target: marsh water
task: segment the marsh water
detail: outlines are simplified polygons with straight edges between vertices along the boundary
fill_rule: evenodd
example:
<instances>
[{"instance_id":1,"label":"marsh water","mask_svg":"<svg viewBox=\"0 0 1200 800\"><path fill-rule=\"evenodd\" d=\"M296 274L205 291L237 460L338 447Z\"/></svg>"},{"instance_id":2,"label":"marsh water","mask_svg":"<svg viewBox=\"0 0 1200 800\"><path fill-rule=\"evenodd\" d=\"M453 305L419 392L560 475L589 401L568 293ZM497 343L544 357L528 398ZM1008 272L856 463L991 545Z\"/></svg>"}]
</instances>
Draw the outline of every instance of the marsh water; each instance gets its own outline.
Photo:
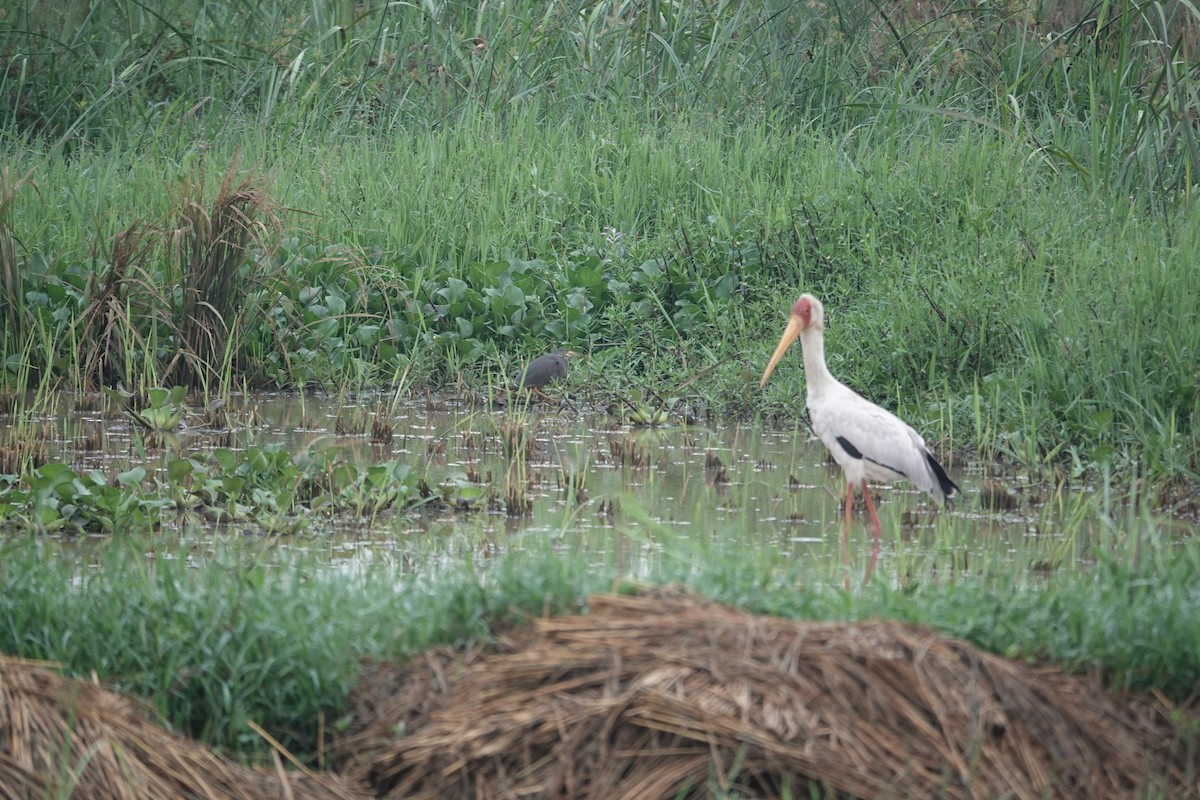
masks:
<instances>
[{"instance_id":1,"label":"marsh water","mask_svg":"<svg viewBox=\"0 0 1200 800\"><path fill-rule=\"evenodd\" d=\"M415 507L368 517L344 514L318 519L287 535L260 533L282 546L321 550L333 567L347 569L377 559L400 559L414 568L545 545L612 564L635 576L675 551L694 557L762 557L835 563L840 557L843 486L838 469L800 421L785 429L743 424L689 425L675 418L658 427L638 427L611 415L550 406L498 408L433 397L397 402L383 395L355 398L260 395L231 401L214 426L208 414L189 404L177 432L150 437L109 402L72 396L40 401L39 411L21 414L23 430L41 430L49 458L64 461L78 471L98 469L111 476L136 464L146 467L152 480L166 481L165 463L184 455L202 459L215 448L243 449L253 445L280 445L295 455L333 448L341 459L364 465L391 460L405 462L428 484L430 497ZM959 571L1027 556L1032 563L1054 551L1072 504L1060 494L1052 503L1013 473L1002 484L1016 491L1009 508L993 509L980 502L980 486L992 482L978 466L951 462L947 466L964 491L952 508L938 513L926 497L904 484L874 487L885 535L881 566L914 552L942 559L946 567ZM863 556L871 540L862 509L856 509L848 550L855 561ZM391 427L390 435L371 431L377 420ZM253 525L242 524L236 535L256 535ZM8 434L17 429L9 414Z\"/></svg>"}]
</instances>

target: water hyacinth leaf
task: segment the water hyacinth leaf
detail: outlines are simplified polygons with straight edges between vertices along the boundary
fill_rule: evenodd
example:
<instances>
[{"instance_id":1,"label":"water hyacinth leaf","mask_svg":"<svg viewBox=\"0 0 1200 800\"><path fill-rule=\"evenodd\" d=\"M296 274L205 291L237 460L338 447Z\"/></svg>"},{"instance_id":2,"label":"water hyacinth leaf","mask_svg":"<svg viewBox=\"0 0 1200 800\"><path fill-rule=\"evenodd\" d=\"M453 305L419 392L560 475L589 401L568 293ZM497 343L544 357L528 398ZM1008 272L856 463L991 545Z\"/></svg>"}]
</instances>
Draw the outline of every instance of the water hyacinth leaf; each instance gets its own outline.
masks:
<instances>
[{"instance_id":1,"label":"water hyacinth leaf","mask_svg":"<svg viewBox=\"0 0 1200 800\"><path fill-rule=\"evenodd\" d=\"M478 486L467 484L457 486L457 495L459 499L468 502L477 500L486 494L487 488L482 486Z\"/></svg>"},{"instance_id":2,"label":"water hyacinth leaf","mask_svg":"<svg viewBox=\"0 0 1200 800\"><path fill-rule=\"evenodd\" d=\"M468 365L477 363L484 355L486 351L484 345L477 339L471 338L469 339L455 339L452 346L458 356L463 363Z\"/></svg>"},{"instance_id":3,"label":"water hyacinth leaf","mask_svg":"<svg viewBox=\"0 0 1200 800\"><path fill-rule=\"evenodd\" d=\"M416 332L416 328L404 320L399 318L391 318L387 324L387 336L393 341L403 343L409 343L415 338Z\"/></svg>"},{"instance_id":4,"label":"water hyacinth leaf","mask_svg":"<svg viewBox=\"0 0 1200 800\"><path fill-rule=\"evenodd\" d=\"M151 408L158 408L164 406L170 398L170 394L169 390L159 387L155 387L146 390L146 394L148 403Z\"/></svg>"},{"instance_id":5,"label":"water hyacinth leaf","mask_svg":"<svg viewBox=\"0 0 1200 800\"><path fill-rule=\"evenodd\" d=\"M38 526L49 531L57 530L65 524L66 520L58 508L48 505L41 505L34 510L35 520Z\"/></svg>"},{"instance_id":6,"label":"water hyacinth leaf","mask_svg":"<svg viewBox=\"0 0 1200 800\"><path fill-rule=\"evenodd\" d=\"M353 485L357 482L359 475L358 469L355 465L344 462L337 465L330 473L330 479L336 490L343 490Z\"/></svg>"},{"instance_id":7,"label":"water hyacinth leaf","mask_svg":"<svg viewBox=\"0 0 1200 800\"><path fill-rule=\"evenodd\" d=\"M347 306L346 300L336 294L327 294L325 298L325 302L329 312L334 315L340 316L345 314Z\"/></svg>"},{"instance_id":8,"label":"water hyacinth leaf","mask_svg":"<svg viewBox=\"0 0 1200 800\"><path fill-rule=\"evenodd\" d=\"M657 303L650 299L643 299L632 302L630 305L631 310L636 319L651 319L658 316L659 307Z\"/></svg>"},{"instance_id":9,"label":"water hyacinth leaf","mask_svg":"<svg viewBox=\"0 0 1200 800\"><path fill-rule=\"evenodd\" d=\"M252 446L245 451L243 462L246 468L246 472L250 474L260 473L268 469L271 465L270 453L263 448L256 446Z\"/></svg>"},{"instance_id":10,"label":"water hyacinth leaf","mask_svg":"<svg viewBox=\"0 0 1200 800\"><path fill-rule=\"evenodd\" d=\"M384 487L391 482L391 472L387 466L378 464L368 467L364 475L364 482L374 488Z\"/></svg>"},{"instance_id":11,"label":"water hyacinth leaf","mask_svg":"<svg viewBox=\"0 0 1200 800\"><path fill-rule=\"evenodd\" d=\"M67 465L58 461L44 465L37 470L27 480L31 486L36 484L49 487L67 481L74 480L75 472Z\"/></svg>"},{"instance_id":12,"label":"water hyacinth leaf","mask_svg":"<svg viewBox=\"0 0 1200 800\"><path fill-rule=\"evenodd\" d=\"M510 268L509 276L514 284L521 288L527 297L539 295L549 290L549 283L543 276L548 272L546 263L540 259L535 259L527 261L513 258L509 260Z\"/></svg>"},{"instance_id":13,"label":"water hyacinth leaf","mask_svg":"<svg viewBox=\"0 0 1200 800\"><path fill-rule=\"evenodd\" d=\"M469 287L467 283L458 278L451 278L447 280L445 287L437 290L436 295L448 301L451 305L463 302L466 298Z\"/></svg>"},{"instance_id":14,"label":"water hyacinth leaf","mask_svg":"<svg viewBox=\"0 0 1200 800\"><path fill-rule=\"evenodd\" d=\"M117 475L117 480L122 486L127 488L139 485L145 478L147 474L145 468L138 466L129 470L122 472Z\"/></svg>"},{"instance_id":15,"label":"water hyacinth leaf","mask_svg":"<svg viewBox=\"0 0 1200 800\"><path fill-rule=\"evenodd\" d=\"M226 448L216 448L212 454L213 458L217 463L221 470L228 472L232 472L236 467L239 460L237 456L234 452Z\"/></svg>"},{"instance_id":16,"label":"water hyacinth leaf","mask_svg":"<svg viewBox=\"0 0 1200 800\"><path fill-rule=\"evenodd\" d=\"M61 307L67 299L67 288L61 284L49 283L44 286L45 296L48 301L54 306Z\"/></svg>"},{"instance_id":17,"label":"water hyacinth leaf","mask_svg":"<svg viewBox=\"0 0 1200 800\"><path fill-rule=\"evenodd\" d=\"M505 283L511 284L511 280L508 276L510 265L506 262L498 261L483 263L473 263L467 268L472 284L480 288L489 288L499 286Z\"/></svg>"},{"instance_id":18,"label":"water hyacinth leaf","mask_svg":"<svg viewBox=\"0 0 1200 800\"><path fill-rule=\"evenodd\" d=\"M566 306L577 311L584 312L590 311L594 305L585 292L579 289L573 289L568 292L565 302Z\"/></svg>"},{"instance_id":19,"label":"water hyacinth leaf","mask_svg":"<svg viewBox=\"0 0 1200 800\"><path fill-rule=\"evenodd\" d=\"M657 259L652 259L644 262L639 266L638 270L633 276L635 281L639 280L643 282L659 278L663 273L663 269L661 264Z\"/></svg>"},{"instance_id":20,"label":"water hyacinth leaf","mask_svg":"<svg viewBox=\"0 0 1200 800\"><path fill-rule=\"evenodd\" d=\"M370 347L375 345L378 341L381 327L377 325L362 325L355 329L353 335L358 344L365 347Z\"/></svg>"},{"instance_id":21,"label":"water hyacinth leaf","mask_svg":"<svg viewBox=\"0 0 1200 800\"><path fill-rule=\"evenodd\" d=\"M179 483L191 475L195 470L195 466L191 459L184 458L170 460L167 465L167 476L169 481L173 483Z\"/></svg>"},{"instance_id":22,"label":"water hyacinth leaf","mask_svg":"<svg viewBox=\"0 0 1200 800\"><path fill-rule=\"evenodd\" d=\"M484 293L486 304L490 311L499 318L510 320L512 316L517 315L524 311L526 298L524 292L514 284L510 283L504 286L486 289Z\"/></svg>"},{"instance_id":23,"label":"water hyacinth leaf","mask_svg":"<svg viewBox=\"0 0 1200 800\"><path fill-rule=\"evenodd\" d=\"M630 293L630 285L628 282L616 279L610 279L607 284L608 291L614 296L618 298L623 298Z\"/></svg>"},{"instance_id":24,"label":"water hyacinth leaf","mask_svg":"<svg viewBox=\"0 0 1200 800\"><path fill-rule=\"evenodd\" d=\"M1111 409L1103 408L1092 412L1090 416L1092 425L1096 430L1106 433L1111 431L1113 422L1113 414Z\"/></svg>"},{"instance_id":25,"label":"water hyacinth leaf","mask_svg":"<svg viewBox=\"0 0 1200 800\"><path fill-rule=\"evenodd\" d=\"M730 272L719 278L713 288L713 294L716 299L722 301L727 301L732 297L736 290L739 282L735 273Z\"/></svg>"},{"instance_id":26,"label":"water hyacinth leaf","mask_svg":"<svg viewBox=\"0 0 1200 800\"><path fill-rule=\"evenodd\" d=\"M604 274L600 271L589 266L581 266L570 271L569 278L571 284L584 289L590 294L598 295L603 293L606 287Z\"/></svg>"}]
</instances>

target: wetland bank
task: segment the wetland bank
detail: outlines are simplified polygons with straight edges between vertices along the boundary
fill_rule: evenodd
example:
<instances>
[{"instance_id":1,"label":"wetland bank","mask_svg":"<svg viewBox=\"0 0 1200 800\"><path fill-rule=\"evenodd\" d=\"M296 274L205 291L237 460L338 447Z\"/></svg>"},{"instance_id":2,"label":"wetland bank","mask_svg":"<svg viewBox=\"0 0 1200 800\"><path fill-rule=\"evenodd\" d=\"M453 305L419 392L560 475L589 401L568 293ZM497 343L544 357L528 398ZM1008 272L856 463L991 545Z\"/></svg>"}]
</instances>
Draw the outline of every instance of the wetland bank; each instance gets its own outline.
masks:
<instances>
[{"instance_id":1,"label":"wetland bank","mask_svg":"<svg viewBox=\"0 0 1200 800\"><path fill-rule=\"evenodd\" d=\"M0 118L0 332L3 349L0 653L53 661L142 697L176 729L246 761L271 758L257 725L308 764L325 765L365 656L397 662L442 644L467 650L524 624L584 609L587 597L622 580L678 585L732 607L783 618L916 622L1000 656L1094 676L1106 690L1133 689L1185 704L1200 679L1199 549L1193 535L1200 473L1200 292L1194 279L1200 224L1193 193L1196 13L1188 3L849 3L759 2L313 4L182 0L161 14L124 1L66 14L39 2L5 9ZM867 535L858 518L847 549L853 584L844 590L836 475L807 435L799 357L756 388L788 306L804 290L824 300L832 373L913 425L946 462L965 495L940 515L904 486L877 487L885 541L877 576L862 583ZM503 386L532 358L562 346L581 353L555 390L570 407L493 408ZM629 417L663 412L665 426L635 429ZM708 794L737 794L719 779Z\"/></svg>"}]
</instances>

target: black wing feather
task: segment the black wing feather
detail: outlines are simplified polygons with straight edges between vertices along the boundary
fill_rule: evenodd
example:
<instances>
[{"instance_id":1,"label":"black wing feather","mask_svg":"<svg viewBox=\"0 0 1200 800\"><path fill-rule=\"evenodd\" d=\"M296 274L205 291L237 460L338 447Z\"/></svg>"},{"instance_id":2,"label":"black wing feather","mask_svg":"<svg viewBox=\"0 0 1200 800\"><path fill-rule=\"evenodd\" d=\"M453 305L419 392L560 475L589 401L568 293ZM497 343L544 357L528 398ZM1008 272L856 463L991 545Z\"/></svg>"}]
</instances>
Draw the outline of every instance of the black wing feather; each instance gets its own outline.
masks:
<instances>
[{"instance_id":1,"label":"black wing feather","mask_svg":"<svg viewBox=\"0 0 1200 800\"><path fill-rule=\"evenodd\" d=\"M933 456L926 450L924 455L936 478L939 486L945 498L950 499L959 491L959 487L951 480L943 468Z\"/></svg>"}]
</instances>

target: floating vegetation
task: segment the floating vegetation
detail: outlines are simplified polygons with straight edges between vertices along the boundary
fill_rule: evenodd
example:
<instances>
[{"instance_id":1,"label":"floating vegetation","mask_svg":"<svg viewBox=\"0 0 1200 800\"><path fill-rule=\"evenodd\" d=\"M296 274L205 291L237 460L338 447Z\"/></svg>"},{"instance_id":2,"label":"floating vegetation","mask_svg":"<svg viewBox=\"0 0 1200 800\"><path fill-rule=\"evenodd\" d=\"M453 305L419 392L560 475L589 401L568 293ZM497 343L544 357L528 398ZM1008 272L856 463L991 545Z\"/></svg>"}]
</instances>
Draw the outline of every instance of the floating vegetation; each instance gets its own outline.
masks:
<instances>
[{"instance_id":1,"label":"floating vegetation","mask_svg":"<svg viewBox=\"0 0 1200 800\"><path fill-rule=\"evenodd\" d=\"M627 418L630 424L637 426L643 426L650 427L663 425L670 421L670 411L661 408L655 409L641 406L631 410Z\"/></svg>"},{"instance_id":2,"label":"floating vegetation","mask_svg":"<svg viewBox=\"0 0 1200 800\"><path fill-rule=\"evenodd\" d=\"M142 393L129 393L120 388L114 389L106 387L103 391L110 399L113 405L141 431L148 434L172 433L179 430L184 419L185 409L184 403L187 391L185 386L176 386L169 389L161 387L146 388Z\"/></svg>"},{"instance_id":3,"label":"floating vegetation","mask_svg":"<svg viewBox=\"0 0 1200 800\"><path fill-rule=\"evenodd\" d=\"M608 411L622 422L638 427L654 427L667 424L671 418L671 409L679 402L674 398L665 400L652 392L647 393L638 387L630 391L630 397L621 396L608 405ZM650 403L644 398L648 394L653 395L654 402Z\"/></svg>"},{"instance_id":4,"label":"floating vegetation","mask_svg":"<svg viewBox=\"0 0 1200 800\"><path fill-rule=\"evenodd\" d=\"M47 532L99 532L157 530L168 511L211 521L218 512L221 520L272 531L309 526L314 512L328 516L341 513L376 514L392 508L411 505L433 493L424 493L410 464L394 460L366 466L344 460L333 450L305 453L294 458L286 448L277 445L251 446L239 451L218 447L209 455L168 458L162 475L150 479L145 468L139 466L117 474L112 481L100 470L77 471L61 463L46 464L21 477L0 475L0 526Z\"/></svg>"},{"instance_id":5,"label":"floating vegetation","mask_svg":"<svg viewBox=\"0 0 1200 800\"><path fill-rule=\"evenodd\" d=\"M65 464L48 463L19 478L12 475L0 476L0 528L12 528L34 532L111 533L117 530L134 532L155 530L160 524L160 514L174 507L174 503L169 497L145 495L137 490L146 478L146 470L138 467L117 475L112 482L99 470L77 472Z\"/></svg>"}]
</instances>

